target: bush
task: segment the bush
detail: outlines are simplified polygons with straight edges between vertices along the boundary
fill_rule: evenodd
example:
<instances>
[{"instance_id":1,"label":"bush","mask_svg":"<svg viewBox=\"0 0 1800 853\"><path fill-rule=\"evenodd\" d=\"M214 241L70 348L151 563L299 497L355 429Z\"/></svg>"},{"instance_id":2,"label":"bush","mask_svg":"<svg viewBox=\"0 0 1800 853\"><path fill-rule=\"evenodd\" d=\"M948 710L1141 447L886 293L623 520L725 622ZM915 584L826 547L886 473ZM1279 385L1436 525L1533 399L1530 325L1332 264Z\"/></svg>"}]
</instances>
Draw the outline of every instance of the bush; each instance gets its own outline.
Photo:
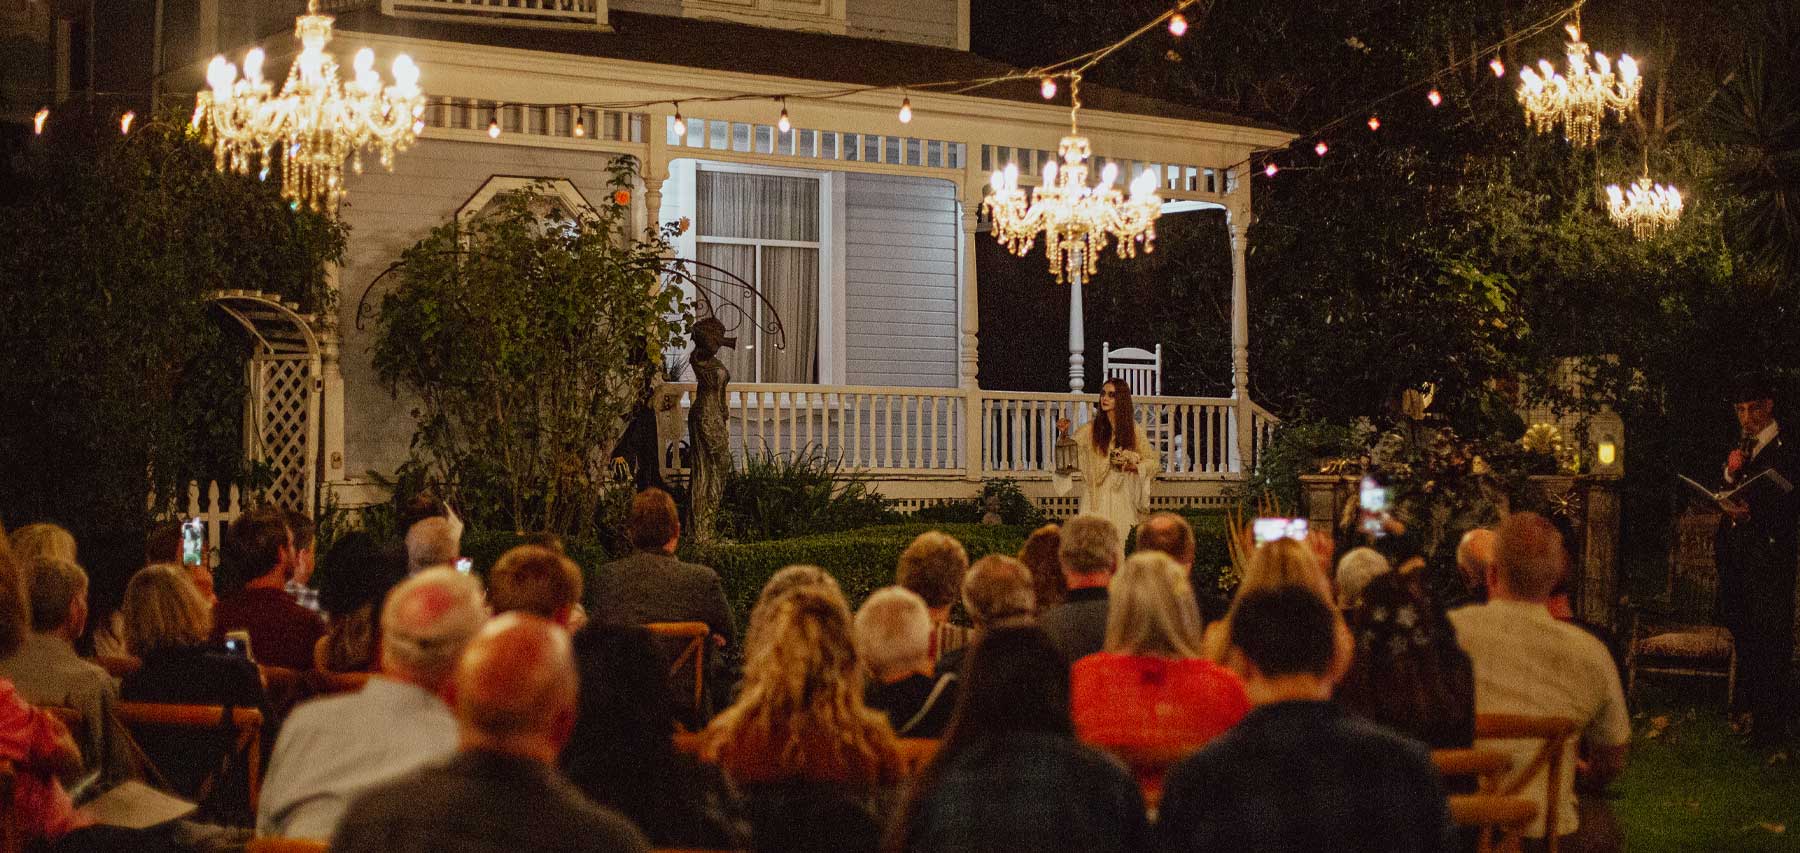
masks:
<instances>
[{"instance_id":1,"label":"bush","mask_svg":"<svg viewBox=\"0 0 1800 853\"><path fill-rule=\"evenodd\" d=\"M821 450L808 448L791 454L767 453L749 456L743 469L735 469L727 476L717 528L729 539L744 542L757 542L841 531L893 521L897 518L888 499L870 489L865 475L844 471L840 461L829 459Z\"/></svg>"},{"instance_id":2,"label":"bush","mask_svg":"<svg viewBox=\"0 0 1800 853\"><path fill-rule=\"evenodd\" d=\"M1022 491L1017 482L1010 478L984 480L981 495L975 498L945 501L922 508L911 515L918 520L939 523L980 523L986 514L988 502L995 499L998 503L997 509L1003 524L1034 528L1049 521L1048 515Z\"/></svg>"}]
</instances>

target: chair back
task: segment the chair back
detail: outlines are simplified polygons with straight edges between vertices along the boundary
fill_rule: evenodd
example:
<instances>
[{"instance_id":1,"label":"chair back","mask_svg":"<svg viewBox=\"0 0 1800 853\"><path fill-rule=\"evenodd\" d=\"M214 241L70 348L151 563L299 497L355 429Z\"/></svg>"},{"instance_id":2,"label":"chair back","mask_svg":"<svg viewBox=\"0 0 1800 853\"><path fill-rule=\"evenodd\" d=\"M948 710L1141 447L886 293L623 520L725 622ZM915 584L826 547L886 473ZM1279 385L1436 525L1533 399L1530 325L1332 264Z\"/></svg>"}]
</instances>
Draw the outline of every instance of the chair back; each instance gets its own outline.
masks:
<instances>
[{"instance_id":1,"label":"chair back","mask_svg":"<svg viewBox=\"0 0 1800 853\"><path fill-rule=\"evenodd\" d=\"M1557 831L1564 771L1564 757L1579 726L1579 722L1568 718L1502 714L1476 714L1475 733L1477 740L1538 740L1539 744L1529 761L1519 768L1493 793L1505 797L1517 797L1541 771L1546 774L1544 802L1537 804L1545 819L1545 842L1548 853L1558 853Z\"/></svg>"},{"instance_id":2,"label":"chair back","mask_svg":"<svg viewBox=\"0 0 1800 853\"><path fill-rule=\"evenodd\" d=\"M205 805L223 785L229 784L236 775L233 763L241 757L244 777L247 781L246 797L249 814L253 821L259 801L261 777L263 715L260 709L239 707L228 708L217 705L196 705L137 702L121 702L116 707L118 719L134 737L141 741L147 732L174 731L204 747L207 742L204 734L229 733L224 756L200 776L198 790L182 793ZM168 777L167 768L157 768L162 776Z\"/></svg>"},{"instance_id":3,"label":"chair back","mask_svg":"<svg viewBox=\"0 0 1800 853\"><path fill-rule=\"evenodd\" d=\"M1459 826L1479 829L1477 848L1478 853L1517 853L1521 846L1522 833L1538 814L1537 805L1524 798L1479 794L1475 795L1453 795L1447 798L1452 821Z\"/></svg>"},{"instance_id":4,"label":"chair back","mask_svg":"<svg viewBox=\"0 0 1800 853\"><path fill-rule=\"evenodd\" d=\"M1162 394L1162 363L1160 343L1156 344L1154 351L1137 348L1110 348L1110 342L1103 342L1102 379L1122 378L1134 396L1156 396Z\"/></svg>"},{"instance_id":5,"label":"chair back","mask_svg":"<svg viewBox=\"0 0 1800 853\"><path fill-rule=\"evenodd\" d=\"M10 760L0 760L0 853L22 853L24 846L24 839L15 805L16 767Z\"/></svg>"},{"instance_id":6,"label":"chair back","mask_svg":"<svg viewBox=\"0 0 1800 853\"><path fill-rule=\"evenodd\" d=\"M1471 776L1477 780L1479 793L1492 795L1499 790L1514 763L1511 755L1498 750L1474 748L1438 749L1431 752L1431 760L1442 776L1448 777Z\"/></svg>"},{"instance_id":7,"label":"chair back","mask_svg":"<svg viewBox=\"0 0 1800 853\"><path fill-rule=\"evenodd\" d=\"M142 666L142 660L133 656L118 657L110 656L100 656L95 659L96 663L104 669L115 678L122 678L138 671Z\"/></svg>"},{"instance_id":8,"label":"chair back","mask_svg":"<svg viewBox=\"0 0 1800 853\"><path fill-rule=\"evenodd\" d=\"M358 692L366 686L372 675L370 672L335 672L319 670L313 670L302 674L303 690L308 697Z\"/></svg>"},{"instance_id":9,"label":"chair back","mask_svg":"<svg viewBox=\"0 0 1800 853\"><path fill-rule=\"evenodd\" d=\"M325 853L329 848L328 842L323 840L259 837L249 840L244 849L245 853Z\"/></svg>"},{"instance_id":10,"label":"chair back","mask_svg":"<svg viewBox=\"0 0 1800 853\"><path fill-rule=\"evenodd\" d=\"M706 646L711 634L710 627L705 622L690 621L686 622L654 622L643 625L653 637L682 642L680 648L674 658L669 673L671 679L681 676L685 668L691 667L693 675L691 706L695 713L695 722L705 722L705 688Z\"/></svg>"}]
</instances>

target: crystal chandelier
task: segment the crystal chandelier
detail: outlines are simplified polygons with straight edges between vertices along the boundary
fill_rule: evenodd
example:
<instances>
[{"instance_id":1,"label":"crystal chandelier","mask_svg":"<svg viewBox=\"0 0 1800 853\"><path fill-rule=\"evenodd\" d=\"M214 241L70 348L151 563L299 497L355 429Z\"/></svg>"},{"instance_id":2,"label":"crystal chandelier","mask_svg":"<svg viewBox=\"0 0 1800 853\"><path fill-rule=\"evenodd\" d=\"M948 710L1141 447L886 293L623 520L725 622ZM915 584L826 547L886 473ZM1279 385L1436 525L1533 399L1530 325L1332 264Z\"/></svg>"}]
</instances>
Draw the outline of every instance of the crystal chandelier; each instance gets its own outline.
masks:
<instances>
[{"instance_id":1,"label":"crystal chandelier","mask_svg":"<svg viewBox=\"0 0 1800 853\"><path fill-rule=\"evenodd\" d=\"M1570 41L1566 43L1568 76L1558 75L1548 60L1539 60L1540 74L1527 67L1520 70L1522 82L1517 94L1532 127L1539 133L1548 133L1559 123L1570 143L1578 147L1592 146L1598 141L1600 125L1609 109L1623 117L1635 108L1642 85L1636 62L1628 55L1621 55L1615 72L1610 60L1598 51L1593 52L1593 66L1588 61L1588 47L1580 38L1579 8L1575 20L1566 26Z\"/></svg>"},{"instance_id":2,"label":"crystal chandelier","mask_svg":"<svg viewBox=\"0 0 1800 853\"><path fill-rule=\"evenodd\" d=\"M1652 183L1647 172L1630 187L1623 190L1617 185L1607 186L1609 214L1616 225L1630 229L1637 239L1646 239L1675 226L1680 220L1684 203L1679 191L1675 187Z\"/></svg>"},{"instance_id":3,"label":"crystal chandelier","mask_svg":"<svg viewBox=\"0 0 1800 853\"><path fill-rule=\"evenodd\" d=\"M347 158L359 174L363 147L374 148L382 165L391 170L394 151L404 150L422 129L424 98L418 86L419 68L403 53L393 61L393 85L384 87L370 48L359 50L354 59L354 80L340 83L337 61L324 50L331 39L334 17L318 13L318 0L309 0L307 13L296 20L295 33L302 47L278 96L262 73L264 53L259 47L244 55L244 76L222 55L213 57L206 75L211 90L199 93L193 123L213 137L216 168L248 175L254 162L265 179L280 147L283 197L297 207L303 205L332 215L344 194L343 166Z\"/></svg>"},{"instance_id":4,"label":"crystal chandelier","mask_svg":"<svg viewBox=\"0 0 1800 853\"><path fill-rule=\"evenodd\" d=\"M994 172L984 208L991 218L995 238L1020 257L1028 253L1042 231L1050 269L1059 283L1072 279L1078 281L1095 273L1097 257L1115 239L1120 258L1134 257L1141 242L1146 252L1152 249L1155 236L1154 223L1161 211L1158 177L1153 171L1144 171L1131 182L1129 199L1114 186L1118 178L1118 165L1108 162L1101 171L1099 185L1088 186L1090 143L1078 130L1080 74L1071 75L1071 132L1059 142L1060 169L1056 161L1045 163L1041 187L1030 193L1019 186L1016 163Z\"/></svg>"}]
</instances>

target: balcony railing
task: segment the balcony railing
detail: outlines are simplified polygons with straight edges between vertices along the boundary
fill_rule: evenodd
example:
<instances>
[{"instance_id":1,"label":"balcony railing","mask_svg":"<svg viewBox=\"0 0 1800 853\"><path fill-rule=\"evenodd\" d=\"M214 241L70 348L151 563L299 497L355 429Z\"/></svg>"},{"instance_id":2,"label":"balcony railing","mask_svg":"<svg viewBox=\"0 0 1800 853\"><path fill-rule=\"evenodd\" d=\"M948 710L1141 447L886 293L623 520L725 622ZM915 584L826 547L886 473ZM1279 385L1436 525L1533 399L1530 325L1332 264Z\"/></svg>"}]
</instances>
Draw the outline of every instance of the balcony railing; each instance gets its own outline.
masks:
<instances>
[{"instance_id":1,"label":"balcony railing","mask_svg":"<svg viewBox=\"0 0 1800 853\"><path fill-rule=\"evenodd\" d=\"M607 29L607 0L380 0L383 14L394 16L433 18L466 22L560 28Z\"/></svg>"}]
</instances>

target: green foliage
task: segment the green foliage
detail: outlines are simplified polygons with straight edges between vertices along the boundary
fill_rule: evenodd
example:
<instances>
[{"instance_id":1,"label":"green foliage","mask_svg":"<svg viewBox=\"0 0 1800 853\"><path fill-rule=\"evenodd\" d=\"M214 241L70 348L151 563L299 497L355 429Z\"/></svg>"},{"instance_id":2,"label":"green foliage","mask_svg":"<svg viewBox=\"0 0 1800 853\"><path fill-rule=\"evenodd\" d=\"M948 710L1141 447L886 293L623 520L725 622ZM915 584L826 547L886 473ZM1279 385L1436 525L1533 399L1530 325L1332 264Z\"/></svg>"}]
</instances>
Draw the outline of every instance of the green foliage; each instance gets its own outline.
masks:
<instances>
[{"instance_id":1,"label":"green foliage","mask_svg":"<svg viewBox=\"0 0 1800 853\"><path fill-rule=\"evenodd\" d=\"M147 121L123 137L110 120L84 125L76 113L59 113L50 130L0 165L0 244L7 248L0 266L0 460L0 510L9 524L52 518L84 534L102 527L136 528L143 523L147 491L166 493L189 479L232 480L241 476L244 339L207 307L206 293L222 288L263 290L300 303L302 311L330 310L323 265L342 257L343 227L283 203L276 185L216 172L211 151L186 131L185 122Z\"/></svg>"},{"instance_id":2,"label":"green foliage","mask_svg":"<svg viewBox=\"0 0 1800 853\"><path fill-rule=\"evenodd\" d=\"M770 452L749 455L741 469L734 468L726 478L721 508L720 531L729 539L748 542L779 539L845 530L893 520L891 502L870 488L867 476L844 469L841 460L829 459L822 450L809 448L786 454Z\"/></svg>"},{"instance_id":3,"label":"green foliage","mask_svg":"<svg viewBox=\"0 0 1800 853\"><path fill-rule=\"evenodd\" d=\"M1016 481L1010 478L996 478L983 481L982 491L979 497L959 500L948 500L919 509L913 516L922 521L958 523L980 523L987 513L991 501L1003 524L1031 529L1048 522L1049 516L1025 494Z\"/></svg>"},{"instance_id":4,"label":"green foliage","mask_svg":"<svg viewBox=\"0 0 1800 853\"><path fill-rule=\"evenodd\" d=\"M1283 508L1298 508L1301 500L1301 475L1317 473L1320 462L1331 459L1360 457L1369 445L1372 430L1314 420L1294 419L1278 424L1271 440L1258 457L1258 464L1241 489L1240 502L1253 507L1264 494L1272 496Z\"/></svg>"},{"instance_id":5,"label":"green foliage","mask_svg":"<svg viewBox=\"0 0 1800 853\"><path fill-rule=\"evenodd\" d=\"M671 230L632 237L627 193L635 178L635 161L620 157L610 167L611 194L603 206L568 212L537 191L504 194L473 220L444 223L404 253L402 283L382 300L374 362L382 381L420 398L413 449L452 503L471 512L471 521L486 527L551 531L572 537L592 536L611 481L611 451L662 362L661 350L680 341L691 318L677 288L660 286Z\"/></svg>"}]
</instances>

